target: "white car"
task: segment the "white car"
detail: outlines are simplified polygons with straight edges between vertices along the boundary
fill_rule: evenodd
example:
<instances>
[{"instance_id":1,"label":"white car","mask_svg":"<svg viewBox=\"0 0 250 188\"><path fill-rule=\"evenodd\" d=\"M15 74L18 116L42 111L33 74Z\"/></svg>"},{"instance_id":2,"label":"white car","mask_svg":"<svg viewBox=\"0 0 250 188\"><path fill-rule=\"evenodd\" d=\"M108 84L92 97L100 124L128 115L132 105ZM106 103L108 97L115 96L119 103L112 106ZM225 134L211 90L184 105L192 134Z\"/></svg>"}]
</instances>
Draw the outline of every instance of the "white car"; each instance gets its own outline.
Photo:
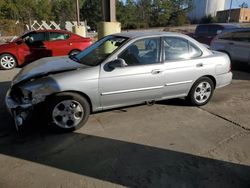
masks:
<instances>
[{"instance_id":1,"label":"white car","mask_svg":"<svg viewBox=\"0 0 250 188\"><path fill-rule=\"evenodd\" d=\"M78 54L67 57L56 57L40 59L24 67L14 79L11 87L6 97L6 103L9 110L14 117L17 127L23 124L23 122L31 116L34 109L41 107L41 103L46 108L43 112L47 113L46 118L50 124L54 125L58 128L71 131L79 128L85 124L90 113L98 111L131 105L168 99L186 97L194 105L205 105L211 98L215 89L226 86L231 83L232 77L230 66L230 60L226 54L218 52L212 52L203 45L188 36L176 33L158 32L151 33L147 32L127 32L107 36L101 39L83 51ZM42 116L46 114L38 114Z\"/></svg>"},{"instance_id":2,"label":"white car","mask_svg":"<svg viewBox=\"0 0 250 188\"><path fill-rule=\"evenodd\" d=\"M240 29L236 29L222 33L214 38L211 44L210 48L213 50L220 51L228 54L232 61L236 61L243 62L249 64L250 64L250 28L242 28Z\"/></svg>"}]
</instances>

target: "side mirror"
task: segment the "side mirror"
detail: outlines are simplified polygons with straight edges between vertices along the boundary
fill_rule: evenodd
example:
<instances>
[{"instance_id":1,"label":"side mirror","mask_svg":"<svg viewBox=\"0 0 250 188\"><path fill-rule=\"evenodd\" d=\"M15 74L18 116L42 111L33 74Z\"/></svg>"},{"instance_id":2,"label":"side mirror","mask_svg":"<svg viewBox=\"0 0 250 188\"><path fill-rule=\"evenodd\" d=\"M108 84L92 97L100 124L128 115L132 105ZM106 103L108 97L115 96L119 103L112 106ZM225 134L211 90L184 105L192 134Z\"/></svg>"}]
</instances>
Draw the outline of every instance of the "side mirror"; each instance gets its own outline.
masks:
<instances>
[{"instance_id":1,"label":"side mirror","mask_svg":"<svg viewBox=\"0 0 250 188\"><path fill-rule=\"evenodd\" d=\"M19 45L23 43L24 42L23 39L20 38L15 41L17 45Z\"/></svg>"},{"instance_id":2,"label":"side mirror","mask_svg":"<svg viewBox=\"0 0 250 188\"><path fill-rule=\"evenodd\" d=\"M123 68L121 67L126 67L127 65L127 64L124 59L119 58L115 60L110 62L108 65L109 68L114 69L118 67Z\"/></svg>"},{"instance_id":3,"label":"side mirror","mask_svg":"<svg viewBox=\"0 0 250 188\"><path fill-rule=\"evenodd\" d=\"M33 37L29 37L25 39L25 42L29 44L32 43L33 43L34 39Z\"/></svg>"}]
</instances>

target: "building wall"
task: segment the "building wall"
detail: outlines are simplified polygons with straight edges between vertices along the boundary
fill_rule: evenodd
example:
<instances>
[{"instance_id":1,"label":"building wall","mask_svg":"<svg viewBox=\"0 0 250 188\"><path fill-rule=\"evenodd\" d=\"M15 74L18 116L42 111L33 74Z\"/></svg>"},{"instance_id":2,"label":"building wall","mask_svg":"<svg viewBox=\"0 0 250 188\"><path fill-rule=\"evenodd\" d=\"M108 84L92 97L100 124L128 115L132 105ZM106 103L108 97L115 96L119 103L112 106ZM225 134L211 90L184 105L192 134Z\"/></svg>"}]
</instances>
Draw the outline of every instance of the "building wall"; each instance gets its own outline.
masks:
<instances>
[{"instance_id":1,"label":"building wall","mask_svg":"<svg viewBox=\"0 0 250 188\"><path fill-rule=\"evenodd\" d=\"M250 22L250 9L248 8L242 8L240 12L240 15L239 22Z\"/></svg>"},{"instance_id":2,"label":"building wall","mask_svg":"<svg viewBox=\"0 0 250 188\"><path fill-rule=\"evenodd\" d=\"M216 16L216 12L225 9L225 4L226 0L192 0L193 2L193 9L189 14L189 18L192 20L199 20L204 17L209 15Z\"/></svg>"},{"instance_id":3,"label":"building wall","mask_svg":"<svg viewBox=\"0 0 250 188\"><path fill-rule=\"evenodd\" d=\"M250 9L248 8L240 8L238 9L232 9L231 11L230 22L250 22ZM226 22L228 21L229 11L231 10L225 10L223 11L218 11L216 16L219 23L220 22Z\"/></svg>"}]
</instances>

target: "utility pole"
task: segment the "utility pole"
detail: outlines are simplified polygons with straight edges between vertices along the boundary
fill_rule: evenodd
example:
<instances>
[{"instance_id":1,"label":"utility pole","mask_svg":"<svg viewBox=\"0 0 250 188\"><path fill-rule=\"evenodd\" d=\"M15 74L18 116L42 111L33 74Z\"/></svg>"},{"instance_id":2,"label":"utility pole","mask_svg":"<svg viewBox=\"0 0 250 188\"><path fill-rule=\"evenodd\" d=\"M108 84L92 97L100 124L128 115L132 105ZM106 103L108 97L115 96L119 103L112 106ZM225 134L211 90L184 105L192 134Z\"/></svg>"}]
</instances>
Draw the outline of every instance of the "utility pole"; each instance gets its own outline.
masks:
<instances>
[{"instance_id":1,"label":"utility pole","mask_svg":"<svg viewBox=\"0 0 250 188\"><path fill-rule=\"evenodd\" d=\"M102 15L103 21L110 22L115 22L116 20L116 0L102 0Z\"/></svg>"},{"instance_id":2,"label":"utility pole","mask_svg":"<svg viewBox=\"0 0 250 188\"><path fill-rule=\"evenodd\" d=\"M80 26L80 11L79 4L79 0L76 0L76 7L77 21L77 26Z\"/></svg>"},{"instance_id":3,"label":"utility pole","mask_svg":"<svg viewBox=\"0 0 250 188\"><path fill-rule=\"evenodd\" d=\"M229 23L231 19L231 18L232 4L233 0L231 0L230 5L229 11L228 18L227 22Z\"/></svg>"},{"instance_id":4,"label":"utility pole","mask_svg":"<svg viewBox=\"0 0 250 188\"><path fill-rule=\"evenodd\" d=\"M86 37L87 33L86 32L86 25L81 25L80 20L80 11L79 0L74 1L76 2L76 11L77 21L77 25L73 26L72 29L73 32L81 36Z\"/></svg>"},{"instance_id":5,"label":"utility pole","mask_svg":"<svg viewBox=\"0 0 250 188\"><path fill-rule=\"evenodd\" d=\"M98 38L101 38L105 36L110 34L117 33L121 32L121 25L120 23L116 21L116 0L102 0L101 3L102 17L103 21L98 24Z\"/></svg>"}]
</instances>

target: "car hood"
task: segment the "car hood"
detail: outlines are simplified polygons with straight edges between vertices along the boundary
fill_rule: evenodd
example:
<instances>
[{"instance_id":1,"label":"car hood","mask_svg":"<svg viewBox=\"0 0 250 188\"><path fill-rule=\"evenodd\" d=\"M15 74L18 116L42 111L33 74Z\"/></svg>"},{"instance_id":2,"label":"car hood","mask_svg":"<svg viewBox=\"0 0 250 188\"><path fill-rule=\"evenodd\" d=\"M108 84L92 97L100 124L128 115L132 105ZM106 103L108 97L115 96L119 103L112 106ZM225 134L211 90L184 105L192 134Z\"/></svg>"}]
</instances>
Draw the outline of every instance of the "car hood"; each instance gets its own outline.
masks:
<instances>
[{"instance_id":1,"label":"car hood","mask_svg":"<svg viewBox=\"0 0 250 188\"><path fill-rule=\"evenodd\" d=\"M40 59L29 64L22 68L22 69L16 76L13 80L12 83L13 85L26 80L37 77L41 77L50 74L60 73L62 72L74 70L80 68L85 68L89 67L76 62L65 56L66 57L49 57Z\"/></svg>"},{"instance_id":2,"label":"car hood","mask_svg":"<svg viewBox=\"0 0 250 188\"><path fill-rule=\"evenodd\" d=\"M12 42L8 42L10 43L6 43L0 44L0 50L5 50L9 48L15 47L16 45L16 43Z\"/></svg>"}]
</instances>

